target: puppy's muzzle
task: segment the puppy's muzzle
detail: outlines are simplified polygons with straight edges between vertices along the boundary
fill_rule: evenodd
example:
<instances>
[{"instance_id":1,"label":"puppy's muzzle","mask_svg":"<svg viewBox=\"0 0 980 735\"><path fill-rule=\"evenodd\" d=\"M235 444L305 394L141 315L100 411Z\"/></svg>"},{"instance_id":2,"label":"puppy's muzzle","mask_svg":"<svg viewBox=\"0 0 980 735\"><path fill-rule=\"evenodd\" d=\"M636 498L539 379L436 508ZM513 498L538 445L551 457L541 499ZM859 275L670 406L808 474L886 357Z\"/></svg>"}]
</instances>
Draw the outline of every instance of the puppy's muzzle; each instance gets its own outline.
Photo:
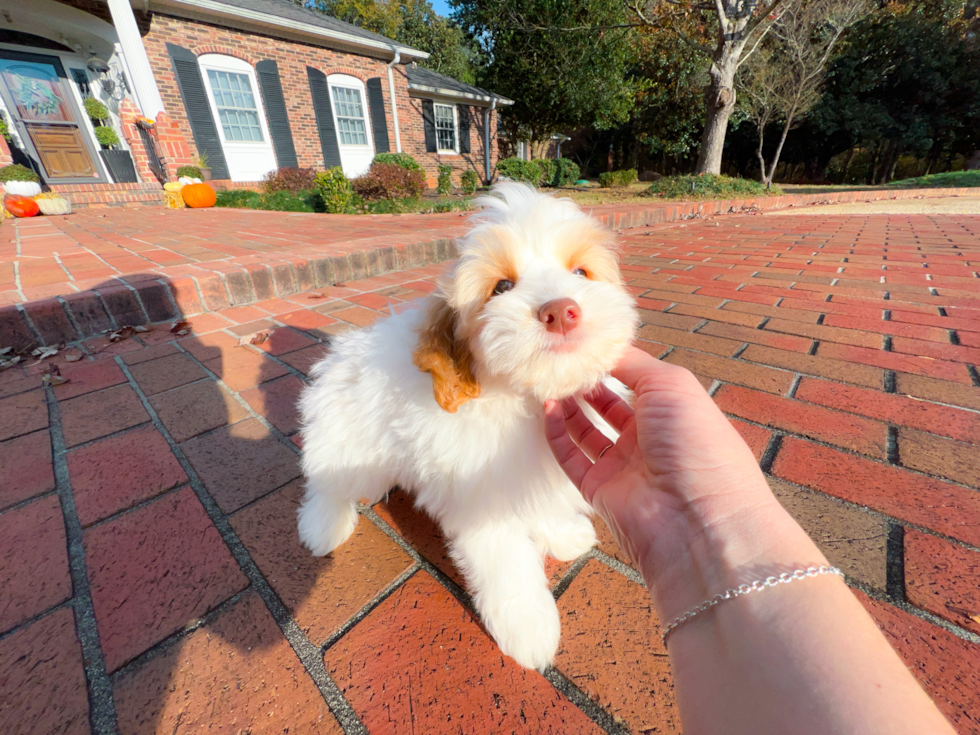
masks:
<instances>
[{"instance_id":1,"label":"puppy's muzzle","mask_svg":"<svg viewBox=\"0 0 980 735\"><path fill-rule=\"evenodd\" d=\"M542 306L538 313L538 317L548 331L557 334L564 335L576 328L581 320L581 308L575 301L569 298L561 298L549 302Z\"/></svg>"}]
</instances>

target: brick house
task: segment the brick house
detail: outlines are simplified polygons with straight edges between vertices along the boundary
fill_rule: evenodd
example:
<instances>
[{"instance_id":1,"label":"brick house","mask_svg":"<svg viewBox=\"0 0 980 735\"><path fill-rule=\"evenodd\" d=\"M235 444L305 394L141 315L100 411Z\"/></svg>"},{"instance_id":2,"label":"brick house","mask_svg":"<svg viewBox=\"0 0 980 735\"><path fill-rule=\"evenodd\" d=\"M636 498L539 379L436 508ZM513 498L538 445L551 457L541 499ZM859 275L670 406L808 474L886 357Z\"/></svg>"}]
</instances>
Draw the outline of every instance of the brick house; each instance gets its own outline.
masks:
<instances>
[{"instance_id":1,"label":"brick house","mask_svg":"<svg viewBox=\"0 0 980 735\"><path fill-rule=\"evenodd\" d=\"M0 108L14 137L9 146L0 138L0 166L15 160L38 170L45 186L81 205L160 202L163 181L174 180L177 168L205 156L216 188L255 187L268 171L287 166L323 168L340 165L349 177L365 172L376 152L407 152L417 159L434 185L438 164L450 164L457 174L474 169L484 182L492 179L497 158L496 109L512 101L416 65L429 54L283 0L4 0L0 13ZM83 106L86 96L106 103L111 118L100 123L117 131L121 140L114 150L103 150Z\"/></svg>"}]
</instances>

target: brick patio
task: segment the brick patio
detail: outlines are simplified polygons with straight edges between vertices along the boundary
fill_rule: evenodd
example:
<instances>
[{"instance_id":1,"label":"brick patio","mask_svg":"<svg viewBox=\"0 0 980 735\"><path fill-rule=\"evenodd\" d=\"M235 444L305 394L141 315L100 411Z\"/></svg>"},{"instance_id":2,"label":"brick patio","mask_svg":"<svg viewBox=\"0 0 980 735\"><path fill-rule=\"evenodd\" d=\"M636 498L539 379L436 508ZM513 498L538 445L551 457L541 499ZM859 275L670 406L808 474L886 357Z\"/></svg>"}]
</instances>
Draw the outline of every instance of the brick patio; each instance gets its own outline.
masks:
<instances>
[{"instance_id":1,"label":"brick patio","mask_svg":"<svg viewBox=\"0 0 980 735\"><path fill-rule=\"evenodd\" d=\"M364 512L354 537L329 558L315 559L297 544L294 512L301 492L294 399L331 335L365 325L430 290L442 265L431 264L321 288L277 295L190 316L192 334L177 338L165 323L112 345L102 336L83 339L42 364L0 372L0 732L9 733L373 732L679 733L670 669L645 591L602 525L600 547L575 563L548 565L564 626L558 663L542 677L503 658L478 623L435 524L413 510L403 492ZM734 216L624 231L624 272L642 310L641 345L656 356L692 368L752 447L779 498L824 549L934 700L962 734L980 732L980 217L976 216ZM199 259L203 250L267 262L281 245L257 246L272 219L308 248L350 247L345 222L329 242L302 217L240 212L236 231L225 213L125 212L133 228L151 226L161 240L144 249L112 241L118 256L163 262L186 238L190 217L205 247L179 257ZM374 238L449 238L463 220L440 214L430 218L379 218L366 226ZM121 237L115 211L112 226L85 212L57 225L87 247ZM59 254L78 292L110 276L99 262L75 272ZM36 269L38 297L64 296L63 281L45 281L46 265ZM60 248L67 234L38 233L37 254ZM69 383L43 387L40 375L54 363ZM274 329L261 345L239 346L239 337Z\"/></svg>"}]
</instances>

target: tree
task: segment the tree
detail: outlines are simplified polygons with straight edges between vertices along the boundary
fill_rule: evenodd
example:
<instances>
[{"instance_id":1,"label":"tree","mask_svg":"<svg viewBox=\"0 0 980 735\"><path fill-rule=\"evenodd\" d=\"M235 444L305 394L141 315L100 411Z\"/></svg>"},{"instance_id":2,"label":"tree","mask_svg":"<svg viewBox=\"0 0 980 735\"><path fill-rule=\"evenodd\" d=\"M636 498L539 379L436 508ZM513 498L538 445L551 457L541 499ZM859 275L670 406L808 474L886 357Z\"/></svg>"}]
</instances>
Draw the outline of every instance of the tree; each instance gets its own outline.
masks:
<instances>
[{"instance_id":1,"label":"tree","mask_svg":"<svg viewBox=\"0 0 980 735\"><path fill-rule=\"evenodd\" d=\"M487 61L477 78L480 84L515 101L501 117L501 124L512 139L531 140L533 156L540 157L554 132L574 126L588 125L603 129L626 119L633 104L634 84L628 73L631 56L622 0L452 0L454 18L479 47L481 57ZM564 29L576 27L584 30L568 32Z\"/></svg>"},{"instance_id":2,"label":"tree","mask_svg":"<svg viewBox=\"0 0 980 735\"><path fill-rule=\"evenodd\" d=\"M429 0L400 0L394 3L383 0L295 0L301 5L430 53L430 57L418 63L425 67L468 83L473 83L475 79L473 58L475 54L473 47L469 44L460 28L447 19L437 14Z\"/></svg>"},{"instance_id":3,"label":"tree","mask_svg":"<svg viewBox=\"0 0 980 735\"><path fill-rule=\"evenodd\" d=\"M890 181L900 155L908 153L926 157L932 166L955 155L969 156L980 144L980 54L974 6L962 0L912 0L902 3L892 3L862 20L849 32L829 70L826 87L821 102L811 113L812 124L828 136L846 132L850 149L857 145L872 153L867 183Z\"/></svg>"},{"instance_id":4,"label":"tree","mask_svg":"<svg viewBox=\"0 0 980 735\"><path fill-rule=\"evenodd\" d=\"M760 181L769 188L789 132L819 100L831 54L844 32L868 12L867 0L795 0L783 6L763 45L740 71L739 80L745 95L745 105L749 118L756 124L758 139L757 156L760 168ZM768 125L782 121L782 133L768 168L764 153L765 133Z\"/></svg>"}]
</instances>

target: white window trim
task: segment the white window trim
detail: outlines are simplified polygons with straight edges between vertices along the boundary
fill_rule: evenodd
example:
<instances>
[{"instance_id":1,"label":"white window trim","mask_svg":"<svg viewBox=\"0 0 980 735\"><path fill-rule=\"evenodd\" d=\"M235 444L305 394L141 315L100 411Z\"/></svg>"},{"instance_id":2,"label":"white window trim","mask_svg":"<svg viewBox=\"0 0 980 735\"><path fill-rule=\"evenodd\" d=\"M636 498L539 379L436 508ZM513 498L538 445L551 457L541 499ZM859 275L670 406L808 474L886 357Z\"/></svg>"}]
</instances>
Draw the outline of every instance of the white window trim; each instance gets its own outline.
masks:
<instances>
[{"instance_id":1,"label":"white window trim","mask_svg":"<svg viewBox=\"0 0 980 735\"><path fill-rule=\"evenodd\" d=\"M240 146L270 147L272 143L268 127L264 108L254 69L249 63L235 57L221 54L205 54L198 57L199 66L202 72L202 76L207 92L208 101L223 149L225 145ZM256 109L263 141L247 141L227 140L221 121L211 84L207 70L221 71L247 75L256 105Z\"/></svg>"},{"instance_id":2,"label":"white window trim","mask_svg":"<svg viewBox=\"0 0 980 735\"><path fill-rule=\"evenodd\" d=\"M437 150L438 155L447 156L458 155L460 142L458 118L458 110L456 105L437 101L433 101L433 124L435 127ZM453 116L454 136L455 145L453 149L447 149L439 148L439 142L438 129L435 108L439 106L447 107L451 108Z\"/></svg>"},{"instance_id":3,"label":"white window trim","mask_svg":"<svg viewBox=\"0 0 980 735\"><path fill-rule=\"evenodd\" d=\"M353 152L362 152L369 150L374 153L373 131L371 125L366 88L363 82L355 77L341 74L331 74L328 78L328 94L330 98L331 109L338 146L343 149ZM333 88L353 89L358 91L361 99L366 138L366 144L344 144L340 142L340 129L337 110L333 95Z\"/></svg>"}]
</instances>

